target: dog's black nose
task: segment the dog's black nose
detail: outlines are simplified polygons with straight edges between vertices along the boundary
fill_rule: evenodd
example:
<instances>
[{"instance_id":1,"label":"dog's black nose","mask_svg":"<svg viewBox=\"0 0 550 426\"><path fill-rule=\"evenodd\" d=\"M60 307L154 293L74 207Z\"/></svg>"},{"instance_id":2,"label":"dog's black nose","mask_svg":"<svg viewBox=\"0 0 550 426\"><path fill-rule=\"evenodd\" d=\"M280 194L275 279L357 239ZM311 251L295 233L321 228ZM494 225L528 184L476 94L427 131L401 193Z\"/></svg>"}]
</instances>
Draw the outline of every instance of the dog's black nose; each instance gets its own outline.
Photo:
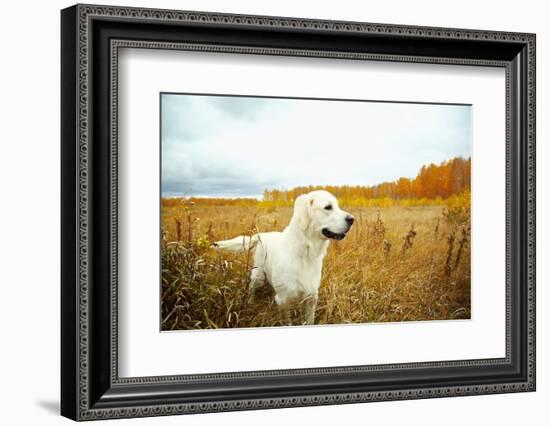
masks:
<instances>
[{"instance_id":1,"label":"dog's black nose","mask_svg":"<svg viewBox=\"0 0 550 426\"><path fill-rule=\"evenodd\" d=\"M347 223L351 226L354 222L354 217L352 215L348 215L345 220L346 220Z\"/></svg>"}]
</instances>

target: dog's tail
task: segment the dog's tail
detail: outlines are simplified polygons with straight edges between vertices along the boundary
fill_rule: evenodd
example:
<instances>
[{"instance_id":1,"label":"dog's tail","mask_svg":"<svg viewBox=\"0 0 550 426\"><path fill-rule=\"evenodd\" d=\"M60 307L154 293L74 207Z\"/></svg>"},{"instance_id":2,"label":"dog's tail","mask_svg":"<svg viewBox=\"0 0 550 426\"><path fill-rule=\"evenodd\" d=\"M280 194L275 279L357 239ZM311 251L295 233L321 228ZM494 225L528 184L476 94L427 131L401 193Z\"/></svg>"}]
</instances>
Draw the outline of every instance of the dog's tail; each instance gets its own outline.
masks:
<instances>
[{"instance_id":1,"label":"dog's tail","mask_svg":"<svg viewBox=\"0 0 550 426\"><path fill-rule=\"evenodd\" d=\"M251 236L239 236L229 240L218 241L213 243L212 247L225 250L232 251L243 251L251 249L255 247L260 240L260 234L256 234Z\"/></svg>"}]
</instances>

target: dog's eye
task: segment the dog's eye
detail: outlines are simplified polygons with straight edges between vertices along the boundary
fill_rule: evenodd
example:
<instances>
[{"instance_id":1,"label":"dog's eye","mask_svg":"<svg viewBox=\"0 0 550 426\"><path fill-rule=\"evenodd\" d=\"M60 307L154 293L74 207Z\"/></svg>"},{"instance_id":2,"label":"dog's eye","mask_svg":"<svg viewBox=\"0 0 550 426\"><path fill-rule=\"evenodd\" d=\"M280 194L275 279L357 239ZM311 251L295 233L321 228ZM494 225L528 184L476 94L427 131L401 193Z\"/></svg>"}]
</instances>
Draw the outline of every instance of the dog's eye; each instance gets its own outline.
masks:
<instances>
[{"instance_id":1,"label":"dog's eye","mask_svg":"<svg viewBox=\"0 0 550 426\"><path fill-rule=\"evenodd\" d=\"M330 205L325 206L325 208L323 209L328 210L332 210L333 206L332 208L332 205L328 204Z\"/></svg>"}]
</instances>

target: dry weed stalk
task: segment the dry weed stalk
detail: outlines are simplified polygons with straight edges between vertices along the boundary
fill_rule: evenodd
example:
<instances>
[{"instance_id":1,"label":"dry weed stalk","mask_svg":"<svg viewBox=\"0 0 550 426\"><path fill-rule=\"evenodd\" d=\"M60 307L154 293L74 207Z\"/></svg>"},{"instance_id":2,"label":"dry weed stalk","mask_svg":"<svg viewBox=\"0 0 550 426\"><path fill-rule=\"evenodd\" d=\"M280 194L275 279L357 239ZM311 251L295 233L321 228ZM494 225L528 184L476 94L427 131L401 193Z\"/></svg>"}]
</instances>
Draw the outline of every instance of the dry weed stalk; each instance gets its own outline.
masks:
<instances>
[{"instance_id":1,"label":"dry weed stalk","mask_svg":"<svg viewBox=\"0 0 550 426\"><path fill-rule=\"evenodd\" d=\"M434 238L437 239L439 232L440 221L440 217L438 217L437 220L436 225L434 231Z\"/></svg>"},{"instance_id":2,"label":"dry weed stalk","mask_svg":"<svg viewBox=\"0 0 550 426\"><path fill-rule=\"evenodd\" d=\"M206 234L209 244L215 241L215 237L213 231L213 226L212 221L210 221L208 227Z\"/></svg>"},{"instance_id":3,"label":"dry weed stalk","mask_svg":"<svg viewBox=\"0 0 550 426\"><path fill-rule=\"evenodd\" d=\"M389 257L392 245L392 242L389 240L385 239L383 242L384 254L386 259L390 258Z\"/></svg>"},{"instance_id":4,"label":"dry weed stalk","mask_svg":"<svg viewBox=\"0 0 550 426\"><path fill-rule=\"evenodd\" d=\"M454 225L450 234L447 238L448 246L447 254L444 271L445 269L445 277L447 281L449 280L452 270L452 260L455 238L456 240L456 231L457 229L456 224L455 227Z\"/></svg>"},{"instance_id":5,"label":"dry weed stalk","mask_svg":"<svg viewBox=\"0 0 550 426\"><path fill-rule=\"evenodd\" d=\"M457 254L454 267L456 268L459 265L463 251L464 247L469 241L470 228L470 224L467 225L462 228L462 234L459 242Z\"/></svg>"},{"instance_id":6,"label":"dry weed stalk","mask_svg":"<svg viewBox=\"0 0 550 426\"><path fill-rule=\"evenodd\" d=\"M193 219L190 211L187 214L187 243L190 245L192 242L192 233Z\"/></svg>"},{"instance_id":7,"label":"dry weed stalk","mask_svg":"<svg viewBox=\"0 0 550 426\"><path fill-rule=\"evenodd\" d=\"M380 216L381 213L379 209L377 213L377 218L374 222L369 228L369 235L371 243L375 246L379 246L384 240L386 229L385 225Z\"/></svg>"},{"instance_id":8,"label":"dry weed stalk","mask_svg":"<svg viewBox=\"0 0 550 426\"><path fill-rule=\"evenodd\" d=\"M356 224L358 225L357 228L360 241L361 240L363 240L363 229L364 231L363 224L363 215L362 210L359 210L358 215L359 213L359 222Z\"/></svg>"},{"instance_id":9,"label":"dry weed stalk","mask_svg":"<svg viewBox=\"0 0 550 426\"><path fill-rule=\"evenodd\" d=\"M184 209L186 213L187 227L187 243L190 247L193 242L193 229L196 223L200 221L200 217L195 217L193 209L195 203L191 201L185 205Z\"/></svg>"},{"instance_id":10,"label":"dry weed stalk","mask_svg":"<svg viewBox=\"0 0 550 426\"><path fill-rule=\"evenodd\" d=\"M412 248L414 239L417 233L414 229L414 223L412 223L411 228L406 235L405 235L401 253L402 253L403 256L406 252L406 251Z\"/></svg>"},{"instance_id":11,"label":"dry weed stalk","mask_svg":"<svg viewBox=\"0 0 550 426\"><path fill-rule=\"evenodd\" d=\"M252 266L251 261L253 250L252 244L248 244L250 245L246 251L246 261L244 265L243 272L243 277L242 279L246 289L248 288L249 280L249 273ZM256 223L257 214L255 212L253 218L246 235L250 237L255 234L260 233Z\"/></svg>"},{"instance_id":12,"label":"dry weed stalk","mask_svg":"<svg viewBox=\"0 0 550 426\"><path fill-rule=\"evenodd\" d=\"M182 226L181 220L177 217L174 218L176 225L176 241L181 241L181 233L182 229L181 224Z\"/></svg>"}]
</instances>

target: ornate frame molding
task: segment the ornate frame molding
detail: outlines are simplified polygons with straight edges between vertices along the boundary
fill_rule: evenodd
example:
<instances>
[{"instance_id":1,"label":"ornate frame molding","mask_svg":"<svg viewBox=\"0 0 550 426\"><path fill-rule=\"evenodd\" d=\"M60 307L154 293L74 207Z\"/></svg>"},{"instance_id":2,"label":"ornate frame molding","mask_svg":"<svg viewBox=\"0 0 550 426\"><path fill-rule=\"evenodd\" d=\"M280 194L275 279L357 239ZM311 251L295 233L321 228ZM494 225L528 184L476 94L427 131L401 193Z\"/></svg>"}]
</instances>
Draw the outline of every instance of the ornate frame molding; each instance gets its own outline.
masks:
<instances>
[{"instance_id":1,"label":"ornate frame molding","mask_svg":"<svg viewBox=\"0 0 550 426\"><path fill-rule=\"evenodd\" d=\"M73 314L77 325L73 346L77 351L74 367L75 382L69 388L77 392L76 407L65 405L64 414L79 420L253 409L454 396L525 391L534 391L535 385L535 41L533 34L348 22L133 8L78 5L65 14L68 21L76 25L67 31L76 37L75 51L76 125L75 140L65 140L64 144L75 144L76 154L75 184L76 250L68 261L76 261L76 279L65 282L63 289L73 286L77 303ZM91 70L92 22L98 19L180 25L218 25L226 27L286 30L327 33L373 35L454 41L504 42L524 47L527 59L525 122L527 139L525 144L527 180L525 188L527 241L525 256L527 279L525 291L527 312L526 319L526 379L498 384L434 387L364 392L341 392L300 396L277 396L266 398L238 399L203 402L181 402L134 406L99 405L90 388L90 360L92 335L90 329L90 253L92 204L90 159ZM512 100L515 93L512 61L428 56L418 56L321 50L239 46L176 42L112 39L110 43L110 136L111 140L110 209L111 225L110 264L110 340L112 348L109 372L111 386L167 384L173 383L282 376L327 375L334 373L379 371L419 368L435 368L511 364L512 320L511 302L512 250L512 167L513 155L511 146L514 130L511 126ZM117 77L119 48L145 48L208 51L245 54L314 56L326 58L490 66L506 68L507 201L506 320L506 358L462 361L353 367L331 367L316 369L214 374L195 376L169 376L121 379L117 372L117 210ZM73 316L66 314L63 321Z\"/></svg>"}]
</instances>

